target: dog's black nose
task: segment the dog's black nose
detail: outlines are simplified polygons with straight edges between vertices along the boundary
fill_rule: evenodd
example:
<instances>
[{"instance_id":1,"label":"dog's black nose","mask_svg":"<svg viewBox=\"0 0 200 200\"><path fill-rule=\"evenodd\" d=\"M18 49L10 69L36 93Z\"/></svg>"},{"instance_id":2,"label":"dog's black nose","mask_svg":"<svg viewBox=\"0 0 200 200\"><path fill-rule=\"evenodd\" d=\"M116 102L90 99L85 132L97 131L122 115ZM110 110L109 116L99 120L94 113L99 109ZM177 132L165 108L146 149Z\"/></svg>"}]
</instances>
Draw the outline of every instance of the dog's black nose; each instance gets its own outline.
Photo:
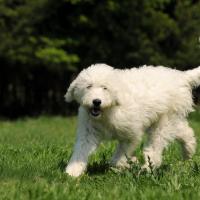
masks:
<instances>
[{"instance_id":1,"label":"dog's black nose","mask_svg":"<svg viewBox=\"0 0 200 200\"><path fill-rule=\"evenodd\" d=\"M101 100L99 99L94 99L93 102L94 106L100 106L101 102Z\"/></svg>"}]
</instances>

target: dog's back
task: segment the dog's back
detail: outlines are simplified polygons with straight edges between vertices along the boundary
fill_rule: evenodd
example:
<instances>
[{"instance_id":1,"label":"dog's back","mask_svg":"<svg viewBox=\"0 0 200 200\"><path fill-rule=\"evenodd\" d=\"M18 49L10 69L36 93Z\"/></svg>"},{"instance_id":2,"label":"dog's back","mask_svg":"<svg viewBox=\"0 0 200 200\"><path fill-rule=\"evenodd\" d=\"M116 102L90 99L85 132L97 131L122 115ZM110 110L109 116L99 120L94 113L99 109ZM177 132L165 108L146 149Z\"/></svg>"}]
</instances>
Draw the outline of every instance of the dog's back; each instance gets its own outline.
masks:
<instances>
[{"instance_id":1,"label":"dog's back","mask_svg":"<svg viewBox=\"0 0 200 200\"><path fill-rule=\"evenodd\" d=\"M193 70L185 71L181 71L164 67L143 66L139 68L134 68L130 70L127 70L119 72L119 77L122 77L120 83L119 88L122 87L124 92L124 88L127 88L128 97L128 101L132 100L131 101L135 103L140 107L140 111L142 110L146 113L151 113L153 109L157 113L173 112L185 116L190 112L193 111L193 107L192 88L200 84L200 67ZM123 102L127 104L124 100ZM126 85L126 87L123 86Z\"/></svg>"}]
</instances>

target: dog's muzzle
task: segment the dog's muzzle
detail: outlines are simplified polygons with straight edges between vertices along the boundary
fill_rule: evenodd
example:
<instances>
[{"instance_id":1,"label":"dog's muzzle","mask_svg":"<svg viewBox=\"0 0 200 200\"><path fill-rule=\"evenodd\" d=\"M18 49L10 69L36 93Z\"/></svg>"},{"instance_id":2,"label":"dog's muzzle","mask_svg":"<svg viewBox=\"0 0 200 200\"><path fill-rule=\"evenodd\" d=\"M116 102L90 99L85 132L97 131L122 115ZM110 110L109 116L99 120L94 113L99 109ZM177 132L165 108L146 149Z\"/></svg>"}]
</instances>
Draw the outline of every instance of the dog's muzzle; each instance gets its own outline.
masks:
<instances>
[{"instance_id":1,"label":"dog's muzzle","mask_svg":"<svg viewBox=\"0 0 200 200\"><path fill-rule=\"evenodd\" d=\"M94 99L93 102L93 107L91 108L91 112L90 110L92 116L95 117L99 116L101 113L101 109L100 104L101 106L101 100L99 99Z\"/></svg>"},{"instance_id":2,"label":"dog's muzzle","mask_svg":"<svg viewBox=\"0 0 200 200\"><path fill-rule=\"evenodd\" d=\"M93 106L90 111L91 115L94 117L96 117L100 115L101 114L101 110L100 107L97 107Z\"/></svg>"}]
</instances>

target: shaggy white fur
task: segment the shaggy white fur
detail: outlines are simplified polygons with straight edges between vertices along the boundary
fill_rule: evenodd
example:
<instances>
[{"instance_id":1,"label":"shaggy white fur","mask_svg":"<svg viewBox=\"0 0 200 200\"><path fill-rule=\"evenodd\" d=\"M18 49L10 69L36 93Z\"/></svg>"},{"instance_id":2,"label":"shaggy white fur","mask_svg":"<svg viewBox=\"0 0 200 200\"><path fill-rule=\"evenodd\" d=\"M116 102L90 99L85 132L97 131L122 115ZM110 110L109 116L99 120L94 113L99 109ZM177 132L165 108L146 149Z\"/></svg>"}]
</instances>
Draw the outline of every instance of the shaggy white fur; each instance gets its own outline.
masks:
<instances>
[{"instance_id":1,"label":"shaggy white fur","mask_svg":"<svg viewBox=\"0 0 200 200\"><path fill-rule=\"evenodd\" d=\"M148 142L144 150L145 163L143 167L148 169L149 165L148 160L149 158L154 167L160 167L162 160L162 153L164 149L169 143L175 139L181 142L185 157L190 158L195 152L196 142L193 131L189 126L186 118L189 112L193 111L192 88L200 84L200 67L184 72L159 66L158 67L148 66L123 70L115 69L105 64L95 64L83 70L71 84L65 96L67 103L75 99L80 105L78 119L77 139L74 147L73 154L66 168L66 173L76 177L82 174L85 170L87 165L88 157L98 146L103 139L115 139L119 141L118 147L111 160L111 164L118 167L128 167L127 161L127 157L131 157L135 162L136 158L132 154L140 141L145 131L148 133Z\"/></svg>"}]
</instances>

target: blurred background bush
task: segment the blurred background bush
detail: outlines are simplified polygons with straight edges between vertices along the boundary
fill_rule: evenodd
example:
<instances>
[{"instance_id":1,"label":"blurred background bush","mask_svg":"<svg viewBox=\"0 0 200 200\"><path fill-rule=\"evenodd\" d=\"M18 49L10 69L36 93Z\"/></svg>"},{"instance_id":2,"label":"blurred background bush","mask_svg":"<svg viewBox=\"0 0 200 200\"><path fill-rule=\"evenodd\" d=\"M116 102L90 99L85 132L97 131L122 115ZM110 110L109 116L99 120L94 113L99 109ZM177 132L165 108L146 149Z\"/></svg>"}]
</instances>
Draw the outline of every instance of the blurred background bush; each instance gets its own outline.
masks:
<instances>
[{"instance_id":1,"label":"blurred background bush","mask_svg":"<svg viewBox=\"0 0 200 200\"><path fill-rule=\"evenodd\" d=\"M120 68L137 67L144 64L150 65L163 65L176 68L182 70L193 68L200 65L200 2L196 0L78 0L0 0L0 115L7 117L17 117L27 115L36 115L44 113L49 114L62 114L74 112L74 106L65 104L63 96L70 82L81 69L93 63L105 63ZM194 93L198 96L198 90Z\"/></svg>"}]
</instances>

